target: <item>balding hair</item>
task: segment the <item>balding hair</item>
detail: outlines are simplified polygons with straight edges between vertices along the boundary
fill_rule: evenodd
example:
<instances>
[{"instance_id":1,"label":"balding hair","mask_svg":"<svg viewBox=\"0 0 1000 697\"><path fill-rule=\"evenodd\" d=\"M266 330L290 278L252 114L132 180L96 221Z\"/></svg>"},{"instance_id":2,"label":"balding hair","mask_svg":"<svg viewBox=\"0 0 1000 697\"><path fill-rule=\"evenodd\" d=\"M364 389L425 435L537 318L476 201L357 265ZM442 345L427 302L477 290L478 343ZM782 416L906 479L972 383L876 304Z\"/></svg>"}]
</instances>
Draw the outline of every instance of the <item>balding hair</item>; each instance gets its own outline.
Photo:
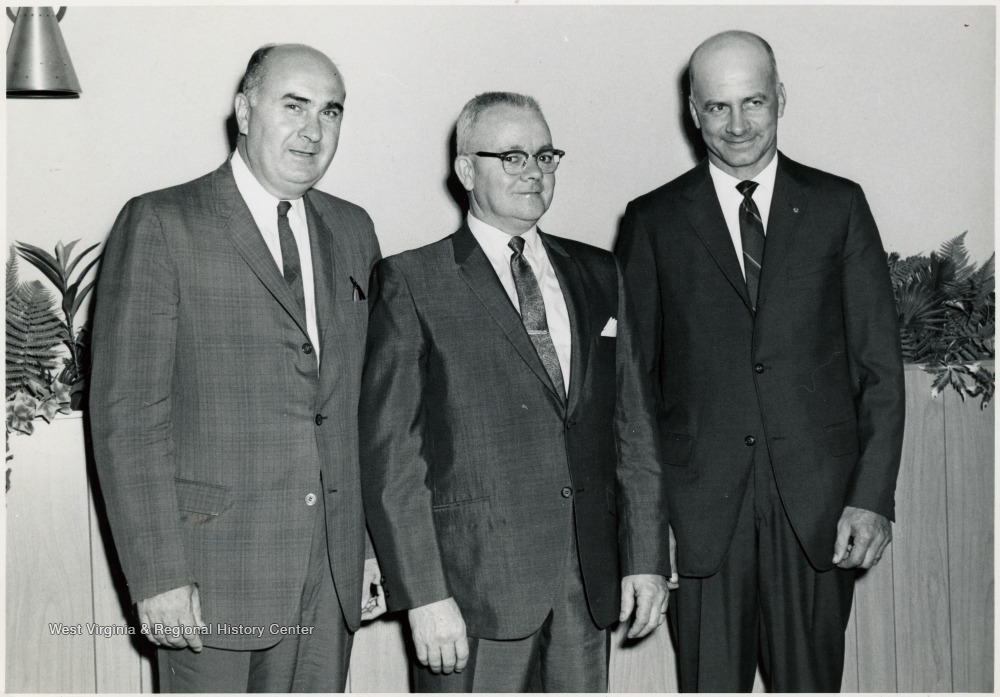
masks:
<instances>
[{"instance_id":1,"label":"balding hair","mask_svg":"<svg viewBox=\"0 0 1000 697\"><path fill-rule=\"evenodd\" d=\"M758 35L750 32L739 30L728 30L714 35L705 40L692 52L688 65L688 75L689 89L693 94L695 76L694 67L699 54L713 47L713 44L721 44L734 41L755 44L764 51L768 58L775 88L780 84L775 55L772 48L768 42Z\"/></svg>"},{"instance_id":2,"label":"balding hair","mask_svg":"<svg viewBox=\"0 0 1000 697\"><path fill-rule=\"evenodd\" d=\"M262 46L253 52L249 60L238 91L246 96L251 105L255 103L261 85L263 81L264 67L264 63L268 54L278 45L273 43Z\"/></svg>"}]
</instances>

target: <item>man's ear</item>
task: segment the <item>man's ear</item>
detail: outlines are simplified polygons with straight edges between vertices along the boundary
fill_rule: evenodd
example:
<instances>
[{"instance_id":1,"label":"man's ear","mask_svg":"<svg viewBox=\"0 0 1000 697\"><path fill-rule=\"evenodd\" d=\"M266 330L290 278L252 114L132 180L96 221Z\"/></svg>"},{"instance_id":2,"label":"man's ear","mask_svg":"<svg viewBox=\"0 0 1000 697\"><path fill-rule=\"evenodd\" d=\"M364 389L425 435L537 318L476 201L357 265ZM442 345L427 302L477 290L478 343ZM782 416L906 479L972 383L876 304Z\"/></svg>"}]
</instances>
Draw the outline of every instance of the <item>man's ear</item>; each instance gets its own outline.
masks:
<instances>
[{"instance_id":1,"label":"man's ear","mask_svg":"<svg viewBox=\"0 0 1000 697\"><path fill-rule=\"evenodd\" d=\"M782 117L786 102L786 96L785 89L783 83L779 83L777 88L778 108L778 118Z\"/></svg>"},{"instance_id":2,"label":"man's ear","mask_svg":"<svg viewBox=\"0 0 1000 697\"><path fill-rule=\"evenodd\" d=\"M689 95L688 100L688 104L690 113L696 127L700 130L700 122L697 110L695 104L694 100L693 95Z\"/></svg>"},{"instance_id":3,"label":"man's ear","mask_svg":"<svg viewBox=\"0 0 1000 697\"><path fill-rule=\"evenodd\" d=\"M238 93L235 98L234 104L234 108L239 134L246 135L248 130L248 125L250 105L247 96L242 93Z\"/></svg>"},{"instance_id":4,"label":"man's ear","mask_svg":"<svg viewBox=\"0 0 1000 697\"><path fill-rule=\"evenodd\" d=\"M469 155L460 155L455 159L454 166L454 170L460 182L467 191L472 191L474 188L474 165Z\"/></svg>"}]
</instances>

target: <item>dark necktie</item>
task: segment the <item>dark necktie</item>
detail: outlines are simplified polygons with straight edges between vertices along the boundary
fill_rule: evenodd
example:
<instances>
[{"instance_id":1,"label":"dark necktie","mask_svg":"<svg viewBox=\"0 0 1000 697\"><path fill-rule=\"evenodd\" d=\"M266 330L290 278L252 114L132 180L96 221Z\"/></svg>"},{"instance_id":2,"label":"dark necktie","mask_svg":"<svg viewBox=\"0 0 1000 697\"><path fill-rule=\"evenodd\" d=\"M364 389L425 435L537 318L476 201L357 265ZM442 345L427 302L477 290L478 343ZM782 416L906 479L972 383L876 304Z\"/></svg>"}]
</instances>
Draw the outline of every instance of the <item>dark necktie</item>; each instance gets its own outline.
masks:
<instances>
[{"instance_id":1,"label":"dark necktie","mask_svg":"<svg viewBox=\"0 0 1000 697\"><path fill-rule=\"evenodd\" d=\"M531 267L523 254L525 242L523 237L513 236L507 245L513 250L510 263L520 308L521 319L545 369L552 381L561 400L566 401L566 395L562 373L558 357L548 329L545 308L538 282Z\"/></svg>"},{"instance_id":2,"label":"dark necktie","mask_svg":"<svg viewBox=\"0 0 1000 697\"><path fill-rule=\"evenodd\" d=\"M739 209L739 224L744 258L745 278L751 306L756 309L758 298L758 289L765 248L765 232L762 220L757 206L751 197L758 184L752 181L742 181L735 187L745 197Z\"/></svg>"},{"instance_id":3,"label":"dark necktie","mask_svg":"<svg viewBox=\"0 0 1000 697\"><path fill-rule=\"evenodd\" d=\"M304 288L301 273L300 259L297 245L287 215L292 205L287 201L280 201L278 205L278 222L279 240L283 266L283 275L290 288L300 310L305 317L305 305Z\"/></svg>"}]
</instances>

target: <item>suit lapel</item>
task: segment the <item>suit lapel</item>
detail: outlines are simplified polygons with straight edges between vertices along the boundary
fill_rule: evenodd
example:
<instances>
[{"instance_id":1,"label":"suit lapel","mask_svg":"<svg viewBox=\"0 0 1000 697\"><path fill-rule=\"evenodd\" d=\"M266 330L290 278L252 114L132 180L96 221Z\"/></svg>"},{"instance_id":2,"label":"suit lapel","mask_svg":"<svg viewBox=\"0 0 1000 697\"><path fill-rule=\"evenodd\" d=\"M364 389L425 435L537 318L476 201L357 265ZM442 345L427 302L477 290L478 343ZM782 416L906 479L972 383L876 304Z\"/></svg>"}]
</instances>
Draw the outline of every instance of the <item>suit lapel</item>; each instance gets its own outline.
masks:
<instances>
[{"instance_id":1,"label":"suit lapel","mask_svg":"<svg viewBox=\"0 0 1000 697\"><path fill-rule=\"evenodd\" d=\"M708 163L706 159L700 166L701 171L697 180L683 195L691 202L687 209L687 216L694 230L724 275L742 299L748 310L751 309L745 281L729 231L708 168Z\"/></svg>"},{"instance_id":2,"label":"suit lapel","mask_svg":"<svg viewBox=\"0 0 1000 697\"><path fill-rule=\"evenodd\" d=\"M585 378L589 355L591 331L589 305L586 295L586 291L577 262L569 255L557 240L538 230L559 283L568 312L572 340L570 382L568 393L567 413L572 414L579 400Z\"/></svg>"},{"instance_id":3,"label":"suit lapel","mask_svg":"<svg viewBox=\"0 0 1000 697\"><path fill-rule=\"evenodd\" d=\"M250 212L238 190L233 178L230 164L228 162L218 170L215 179L215 193L219 211L225 220L224 228L235 247L255 274L301 329L304 334L308 335L306 321L303 313L299 308L289 287L277 266Z\"/></svg>"},{"instance_id":4,"label":"suit lapel","mask_svg":"<svg viewBox=\"0 0 1000 697\"><path fill-rule=\"evenodd\" d=\"M311 253L313 264L313 272L317 321L320 344L321 365L325 350L332 345L332 335L336 297L336 255L334 251L335 238L316 208L311 202L308 192L304 198L308 223Z\"/></svg>"},{"instance_id":5,"label":"suit lapel","mask_svg":"<svg viewBox=\"0 0 1000 697\"><path fill-rule=\"evenodd\" d=\"M808 203L804 190L788 171L786 158L779 153L779 157L771 205L768 220L764 258L761 271L761 279L759 291L758 310L766 304L767 292L782 268L789 248L794 238L798 222Z\"/></svg>"},{"instance_id":6,"label":"suit lapel","mask_svg":"<svg viewBox=\"0 0 1000 697\"><path fill-rule=\"evenodd\" d=\"M513 306L509 297L485 254L465 223L453 237L453 248L459 275L496 322L506 337L528 366L558 400L555 388L544 367L525 329L520 316Z\"/></svg>"}]
</instances>

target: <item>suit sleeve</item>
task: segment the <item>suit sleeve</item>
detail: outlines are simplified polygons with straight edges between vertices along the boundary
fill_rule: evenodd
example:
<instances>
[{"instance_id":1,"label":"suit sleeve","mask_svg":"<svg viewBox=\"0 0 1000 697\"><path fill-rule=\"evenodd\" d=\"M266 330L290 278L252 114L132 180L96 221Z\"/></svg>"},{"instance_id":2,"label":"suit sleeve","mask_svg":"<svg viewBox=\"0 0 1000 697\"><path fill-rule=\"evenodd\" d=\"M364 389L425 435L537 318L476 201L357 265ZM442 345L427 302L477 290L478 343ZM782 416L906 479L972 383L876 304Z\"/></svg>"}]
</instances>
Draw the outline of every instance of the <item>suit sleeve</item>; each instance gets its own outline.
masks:
<instances>
[{"instance_id":1,"label":"suit sleeve","mask_svg":"<svg viewBox=\"0 0 1000 697\"><path fill-rule=\"evenodd\" d=\"M178 314L178 279L157 212L140 198L127 204L116 221L105 246L95 308L93 366L90 401L90 412L96 465L116 546L133 602L194 582L183 548L174 477L171 396Z\"/></svg>"},{"instance_id":2,"label":"suit sleeve","mask_svg":"<svg viewBox=\"0 0 1000 697\"><path fill-rule=\"evenodd\" d=\"M661 405L659 367L661 323L660 297L655 257L649 234L634 204L630 203L626 209L614 251L619 261L633 311L635 341L638 345L642 363L642 371L653 393L654 402L657 408Z\"/></svg>"},{"instance_id":3,"label":"suit sleeve","mask_svg":"<svg viewBox=\"0 0 1000 697\"><path fill-rule=\"evenodd\" d=\"M624 512L619 525L619 543L623 575L650 574L671 575L668 550L668 507L665 488L665 479L660 458L655 409L651 393L651 383L636 332L636 321L622 271L616 262L619 304L618 335L616 345L617 384L618 394L615 415L618 463L617 472L620 501L619 510Z\"/></svg>"},{"instance_id":4,"label":"suit sleeve","mask_svg":"<svg viewBox=\"0 0 1000 697\"><path fill-rule=\"evenodd\" d=\"M368 271L368 277L371 282L374 267L382 258L379 242L374 230L374 223L366 212L365 219L369 230L370 254L371 262ZM366 521L364 545L364 556L366 560L375 558L375 553L370 531ZM369 286L369 295L371 295L371 289Z\"/></svg>"},{"instance_id":5,"label":"suit sleeve","mask_svg":"<svg viewBox=\"0 0 1000 697\"><path fill-rule=\"evenodd\" d=\"M428 345L404 274L389 258L376 265L370 287L372 291L366 360L363 374L359 415L362 487L367 521L382 572L386 579L387 603L391 610L415 608L452 596L446 580L432 515L432 496L427 484L429 469L425 446L424 390Z\"/></svg>"},{"instance_id":6,"label":"suit sleeve","mask_svg":"<svg viewBox=\"0 0 1000 697\"><path fill-rule=\"evenodd\" d=\"M904 423L905 393L897 314L885 254L874 219L861 188L855 186L843 262L843 301L849 359L859 432L860 454L847 500L847 505L873 511L893 520L895 486L900 463Z\"/></svg>"}]
</instances>

